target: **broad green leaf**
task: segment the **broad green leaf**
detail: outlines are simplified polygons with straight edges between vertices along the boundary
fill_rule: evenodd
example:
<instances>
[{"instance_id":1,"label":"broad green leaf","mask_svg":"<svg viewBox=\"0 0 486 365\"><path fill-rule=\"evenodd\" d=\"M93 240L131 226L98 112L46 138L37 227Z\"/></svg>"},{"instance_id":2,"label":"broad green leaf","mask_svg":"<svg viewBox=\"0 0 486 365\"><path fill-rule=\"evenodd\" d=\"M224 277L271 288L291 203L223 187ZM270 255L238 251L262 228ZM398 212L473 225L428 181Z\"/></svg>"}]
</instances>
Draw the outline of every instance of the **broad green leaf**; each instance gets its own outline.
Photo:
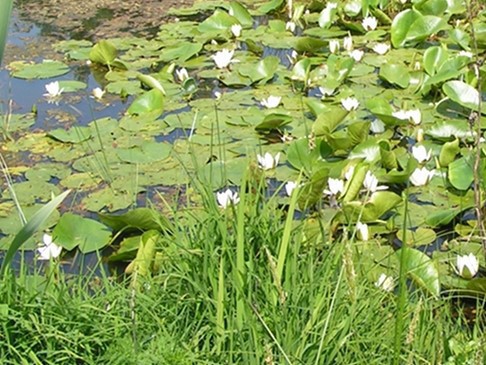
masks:
<instances>
[{"instance_id":1,"label":"broad green leaf","mask_svg":"<svg viewBox=\"0 0 486 365\"><path fill-rule=\"evenodd\" d=\"M47 135L59 141L67 143L79 143L87 140L91 138L91 133L89 127L74 127L68 130L64 129L56 129L51 131L47 133Z\"/></svg>"},{"instance_id":2,"label":"broad green leaf","mask_svg":"<svg viewBox=\"0 0 486 365\"><path fill-rule=\"evenodd\" d=\"M460 210L456 208L452 208L450 209L440 209L432 213L427 215L426 219L426 223L432 227L436 227L443 226L448 224L459 214Z\"/></svg>"},{"instance_id":3,"label":"broad green leaf","mask_svg":"<svg viewBox=\"0 0 486 365\"><path fill-rule=\"evenodd\" d=\"M62 215L58 223L53 231L53 241L67 250L71 250L77 247L83 253L89 253L100 249L106 246L111 241L111 231L103 224L94 220L77 215L68 212Z\"/></svg>"},{"instance_id":4,"label":"broad green leaf","mask_svg":"<svg viewBox=\"0 0 486 365\"><path fill-rule=\"evenodd\" d=\"M74 92L85 89L87 86L87 84L83 82L74 80L61 80L60 82L59 80L59 85L63 92Z\"/></svg>"},{"instance_id":5,"label":"broad green leaf","mask_svg":"<svg viewBox=\"0 0 486 365\"><path fill-rule=\"evenodd\" d=\"M172 229L168 220L160 213L153 209L141 207L143 208L136 208L120 215L108 214L104 214L100 213L99 216L101 222L112 228L116 232L122 231L127 232L132 232L137 231L141 232L149 230L158 230L160 231Z\"/></svg>"},{"instance_id":6,"label":"broad green leaf","mask_svg":"<svg viewBox=\"0 0 486 365\"><path fill-rule=\"evenodd\" d=\"M218 9L217 8L213 14L210 17L206 18L203 22L198 25L198 31L202 33L213 32L217 32L220 34L224 31L229 30L233 24L239 24L239 21L234 17L230 15L225 11Z\"/></svg>"},{"instance_id":7,"label":"broad green leaf","mask_svg":"<svg viewBox=\"0 0 486 365\"><path fill-rule=\"evenodd\" d=\"M323 49L328 43L327 41L319 39L312 37L298 37L300 38L296 38L296 40L293 44L293 48L298 52L308 52L315 53L319 52L319 50Z\"/></svg>"},{"instance_id":8,"label":"broad green leaf","mask_svg":"<svg viewBox=\"0 0 486 365\"><path fill-rule=\"evenodd\" d=\"M294 65L294 66L292 70L291 79L294 80L302 81L307 82L308 77L310 70L311 64L311 60L308 58L304 58L300 60Z\"/></svg>"},{"instance_id":9,"label":"broad green leaf","mask_svg":"<svg viewBox=\"0 0 486 365\"><path fill-rule=\"evenodd\" d=\"M173 62L182 63L190 59L197 54L202 50L203 44L198 42L179 42L179 43L163 49L160 54L159 59L164 62Z\"/></svg>"},{"instance_id":10,"label":"broad green leaf","mask_svg":"<svg viewBox=\"0 0 486 365\"><path fill-rule=\"evenodd\" d=\"M480 97L478 91L473 87L467 84L462 81L456 80L445 82L442 88L444 92L450 99L464 107L474 110L477 110L480 102Z\"/></svg>"},{"instance_id":11,"label":"broad green leaf","mask_svg":"<svg viewBox=\"0 0 486 365\"><path fill-rule=\"evenodd\" d=\"M448 165L448 178L450 182L456 189L461 190L468 190L474 180L474 175L473 168L472 157L462 157Z\"/></svg>"},{"instance_id":12,"label":"broad green leaf","mask_svg":"<svg viewBox=\"0 0 486 365\"><path fill-rule=\"evenodd\" d=\"M137 97L130 106L127 111L127 113L140 115L145 114L156 112L160 115L163 111L164 101L164 97L163 93L159 90L154 88Z\"/></svg>"},{"instance_id":13,"label":"broad green leaf","mask_svg":"<svg viewBox=\"0 0 486 365\"><path fill-rule=\"evenodd\" d=\"M365 204L362 214L362 221L367 222L375 221L379 219L385 214L397 206L402 200L400 196L392 192L388 191L378 191L373 193L369 199Z\"/></svg>"},{"instance_id":14,"label":"broad green leaf","mask_svg":"<svg viewBox=\"0 0 486 365\"><path fill-rule=\"evenodd\" d=\"M65 64L61 62L57 61L48 60L44 60L41 64L28 64L22 61L18 62L14 62L10 64L10 68L13 70L12 75L14 77L24 79L46 79L55 77L63 75L69 72L69 67Z\"/></svg>"},{"instance_id":15,"label":"broad green leaf","mask_svg":"<svg viewBox=\"0 0 486 365\"><path fill-rule=\"evenodd\" d=\"M264 117L263 121L255 126L255 130L261 132L273 130L278 129L292 122L293 118L289 115L278 113L271 113Z\"/></svg>"},{"instance_id":16,"label":"broad green leaf","mask_svg":"<svg viewBox=\"0 0 486 365\"><path fill-rule=\"evenodd\" d=\"M258 12L265 14L269 13L278 9L284 4L284 0L270 0L265 3L258 8Z\"/></svg>"},{"instance_id":17,"label":"broad green leaf","mask_svg":"<svg viewBox=\"0 0 486 365\"><path fill-rule=\"evenodd\" d=\"M442 16L445 11L447 10L448 6L448 1L446 0L428 0L424 1L421 1L417 4L415 5L415 9L421 12L422 15L429 15Z\"/></svg>"},{"instance_id":18,"label":"broad green leaf","mask_svg":"<svg viewBox=\"0 0 486 365\"><path fill-rule=\"evenodd\" d=\"M391 39L392 43L395 48L403 47L407 44L413 44L423 41L433 34L448 27L447 22L441 17L429 15L423 15L419 12L413 9L407 9L396 16L393 21L390 32L391 32Z\"/></svg>"},{"instance_id":19,"label":"broad green leaf","mask_svg":"<svg viewBox=\"0 0 486 365\"><path fill-rule=\"evenodd\" d=\"M451 142L447 142L443 144L439 157L439 162L441 167L446 167L455 160L456 155L460 152L459 141L460 140L456 138L455 140Z\"/></svg>"},{"instance_id":20,"label":"broad green leaf","mask_svg":"<svg viewBox=\"0 0 486 365\"><path fill-rule=\"evenodd\" d=\"M280 62L278 57L274 56L269 56L259 61L257 64L246 64L241 66L238 71L242 76L247 77L254 83L260 81L264 83L273 78L276 71Z\"/></svg>"},{"instance_id":21,"label":"broad green leaf","mask_svg":"<svg viewBox=\"0 0 486 365\"><path fill-rule=\"evenodd\" d=\"M438 268L437 268L436 263L425 254L415 249L408 247L403 247L396 252L400 261L404 266L403 270L417 285L436 297L440 296L440 285Z\"/></svg>"},{"instance_id":22,"label":"broad green leaf","mask_svg":"<svg viewBox=\"0 0 486 365\"><path fill-rule=\"evenodd\" d=\"M132 276L132 286L138 287L137 279L138 275L143 277L148 275L151 273L153 265L155 259L156 249L157 244L161 237L160 232L152 230L146 232L140 236L140 241L139 246L136 257L127 267L125 271L128 274L138 274Z\"/></svg>"},{"instance_id":23,"label":"broad green leaf","mask_svg":"<svg viewBox=\"0 0 486 365\"><path fill-rule=\"evenodd\" d=\"M415 230L400 230L397 232L397 236L401 241L406 243L407 246L414 246L414 247L427 245L435 241L437 238L435 231L429 228L419 227Z\"/></svg>"},{"instance_id":24,"label":"broad green leaf","mask_svg":"<svg viewBox=\"0 0 486 365\"><path fill-rule=\"evenodd\" d=\"M423 60L424 69L429 75L433 76L439 68L449 57L449 53L445 48L438 46L428 48L424 53Z\"/></svg>"},{"instance_id":25,"label":"broad green leaf","mask_svg":"<svg viewBox=\"0 0 486 365\"><path fill-rule=\"evenodd\" d=\"M238 20L240 24L244 27L251 27L253 24L253 19L251 15L248 11L246 7L240 3L236 1L231 1L229 8L230 8L230 14Z\"/></svg>"},{"instance_id":26,"label":"broad green leaf","mask_svg":"<svg viewBox=\"0 0 486 365\"><path fill-rule=\"evenodd\" d=\"M106 40L102 40L94 45L89 54L89 59L94 62L111 67L117 56L117 51L115 46L110 42Z\"/></svg>"},{"instance_id":27,"label":"broad green leaf","mask_svg":"<svg viewBox=\"0 0 486 365\"><path fill-rule=\"evenodd\" d=\"M379 76L382 79L393 85L396 85L402 88L407 88L410 82L410 74L407 67L400 64L392 64L384 63L380 69Z\"/></svg>"},{"instance_id":28,"label":"broad green leaf","mask_svg":"<svg viewBox=\"0 0 486 365\"><path fill-rule=\"evenodd\" d=\"M139 145L126 149L120 148L116 149L116 154L122 161L136 164L141 163L148 163L152 162L161 161L169 157L172 147L169 143L149 142L147 141Z\"/></svg>"},{"instance_id":29,"label":"broad green leaf","mask_svg":"<svg viewBox=\"0 0 486 365\"><path fill-rule=\"evenodd\" d=\"M156 89L160 91L163 95L167 95L166 94L165 90L159 81L153 77L149 75L138 73L137 78L145 85L152 89Z\"/></svg>"},{"instance_id":30,"label":"broad green leaf","mask_svg":"<svg viewBox=\"0 0 486 365\"><path fill-rule=\"evenodd\" d=\"M321 136L326 135L333 132L340 123L344 121L349 112L343 108L339 106L330 106L323 103L318 103L323 106L321 112L317 113L318 116L312 126L312 130L316 136Z\"/></svg>"}]
</instances>

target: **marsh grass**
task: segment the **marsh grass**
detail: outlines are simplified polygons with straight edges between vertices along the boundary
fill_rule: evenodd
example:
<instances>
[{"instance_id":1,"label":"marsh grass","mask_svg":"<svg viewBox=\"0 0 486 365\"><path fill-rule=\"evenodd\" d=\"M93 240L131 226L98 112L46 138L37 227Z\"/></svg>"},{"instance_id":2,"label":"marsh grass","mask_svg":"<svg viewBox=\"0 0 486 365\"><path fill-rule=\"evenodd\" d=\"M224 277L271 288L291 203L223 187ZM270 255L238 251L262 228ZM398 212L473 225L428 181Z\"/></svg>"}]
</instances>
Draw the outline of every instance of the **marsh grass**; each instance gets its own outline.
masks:
<instances>
[{"instance_id":1,"label":"marsh grass","mask_svg":"<svg viewBox=\"0 0 486 365\"><path fill-rule=\"evenodd\" d=\"M398 302L396 295L377 288L365 277L354 239L330 241L309 238L302 223L291 218L296 202L295 196L282 205L283 198L277 192L269 197L265 190L265 181L247 177L242 185L240 204L223 209L218 207L210 187L199 190L204 207L171 212L177 227L173 235L163 237L154 273L149 277L138 277L137 291L126 282L117 282L107 275L100 277L72 277L58 272L55 265L45 273L32 276L22 275L15 280L6 275L0 286L0 297L5 299L1 312L0 362L4 364L304 364L379 364L397 362L407 364L465 363L460 359L471 359L471 364L482 364L482 331L478 324L468 326L464 317L453 318L448 299L430 299L420 292L409 293L403 305L401 333L395 333ZM348 279L349 254L354 266L354 280ZM404 340L397 354L395 340L397 335Z\"/></svg>"},{"instance_id":2,"label":"marsh grass","mask_svg":"<svg viewBox=\"0 0 486 365\"><path fill-rule=\"evenodd\" d=\"M3 58L3 54L7 38L8 30L8 26L13 5L13 0L2 0L0 3L0 66Z\"/></svg>"}]
</instances>

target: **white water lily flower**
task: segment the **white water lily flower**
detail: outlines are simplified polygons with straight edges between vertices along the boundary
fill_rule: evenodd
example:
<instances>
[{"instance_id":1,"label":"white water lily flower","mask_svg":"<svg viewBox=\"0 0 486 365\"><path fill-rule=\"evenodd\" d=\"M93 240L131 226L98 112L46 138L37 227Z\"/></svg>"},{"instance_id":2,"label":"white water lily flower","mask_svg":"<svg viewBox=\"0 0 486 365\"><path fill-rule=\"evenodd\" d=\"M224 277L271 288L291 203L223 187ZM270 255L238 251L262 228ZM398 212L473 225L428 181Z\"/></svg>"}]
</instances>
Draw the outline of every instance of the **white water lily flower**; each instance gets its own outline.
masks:
<instances>
[{"instance_id":1,"label":"white water lily flower","mask_svg":"<svg viewBox=\"0 0 486 365\"><path fill-rule=\"evenodd\" d=\"M334 54L338 52L340 48L340 45L339 40L330 40L329 43L329 49L332 54Z\"/></svg>"},{"instance_id":2,"label":"white water lily flower","mask_svg":"<svg viewBox=\"0 0 486 365\"><path fill-rule=\"evenodd\" d=\"M219 206L223 208L227 208L228 206L232 204L236 205L239 201L240 199L237 192L233 192L232 190L228 189L226 191L222 192L218 192L216 195Z\"/></svg>"},{"instance_id":3,"label":"white water lily flower","mask_svg":"<svg viewBox=\"0 0 486 365\"><path fill-rule=\"evenodd\" d=\"M105 91L98 87L92 90L92 94L95 99L100 100L102 99L105 93Z\"/></svg>"},{"instance_id":4,"label":"white water lily flower","mask_svg":"<svg viewBox=\"0 0 486 365\"><path fill-rule=\"evenodd\" d=\"M340 179L329 178L328 181L328 189L323 190L324 194L332 196L336 196L344 191L344 181Z\"/></svg>"},{"instance_id":5,"label":"white water lily flower","mask_svg":"<svg viewBox=\"0 0 486 365\"><path fill-rule=\"evenodd\" d=\"M189 78L188 72L187 72L186 68L180 68L182 69L177 69L175 72L177 77L180 82L184 82L185 80Z\"/></svg>"},{"instance_id":6,"label":"white water lily flower","mask_svg":"<svg viewBox=\"0 0 486 365\"><path fill-rule=\"evenodd\" d=\"M435 173L435 169L430 171L425 167L421 167L423 168L416 168L412 174L410 176L410 182L415 186L423 186L425 185L431 180Z\"/></svg>"},{"instance_id":7,"label":"white water lily flower","mask_svg":"<svg viewBox=\"0 0 486 365\"><path fill-rule=\"evenodd\" d=\"M239 24L235 24L230 27L231 31L235 38L236 37L240 37L242 30L242 26Z\"/></svg>"},{"instance_id":8,"label":"white water lily flower","mask_svg":"<svg viewBox=\"0 0 486 365\"><path fill-rule=\"evenodd\" d=\"M419 109L408 110L409 119L413 124L418 125L421 123L421 113Z\"/></svg>"},{"instance_id":9,"label":"white water lily flower","mask_svg":"<svg viewBox=\"0 0 486 365\"><path fill-rule=\"evenodd\" d=\"M291 196L292 192L297 188L297 183L293 181L288 181L285 186L286 194L289 196Z\"/></svg>"},{"instance_id":10,"label":"white water lily flower","mask_svg":"<svg viewBox=\"0 0 486 365\"><path fill-rule=\"evenodd\" d=\"M380 190L384 190L388 189L388 186L382 185L378 186L378 180L374 174L369 171L366 172L365 178L363 182L363 185L366 190L373 193Z\"/></svg>"},{"instance_id":11,"label":"white water lily flower","mask_svg":"<svg viewBox=\"0 0 486 365\"><path fill-rule=\"evenodd\" d=\"M349 56L355 60L357 62L361 61L364 55L364 51L360 50L354 50L349 52Z\"/></svg>"},{"instance_id":12,"label":"white water lily flower","mask_svg":"<svg viewBox=\"0 0 486 365\"><path fill-rule=\"evenodd\" d=\"M343 107L346 111L350 111L355 110L359 107L359 102L356 98L352 97L348 97L341 100L341 103Z\"/></svg>"},{"instance_id":13,"label":"white water lily flower","mask_svg":"<svg viewBox=\"0 0 486 365\"><path fill-rule=\"evenodd\" d=\"M370 130L375 134L383 133L385 130L385 125L382 121L378 119L374 119L371 123L370 126Z\"/></svg>"},{"instance_id":14,"label":"white water lily flower","mask_svg":"<svg viewBox=\"0 0 486 365\"><path fill-rule=\"evenodd\" d=\"M389 292L392 292L394 288L394 279L390 276L385 275L387 274L382 273L374 285L377 287Z\"/></svg>"},{"instance_id":15,"label":"white water lily flower","mask_svg":"<svg viewBox=\"0 0 486 365\"><path fill-rule=\"evenodd\" d=\"M285 29L291 32L292 33L294 33L296 28L296 23L292 21L288 21L286 24L286 25Z\"/></svg>"},{"instance_id":16,"label":"white water lily flower","mask_svg":"<svg viewBox=\"0 0 486 365\"><path fill-rule=\"evenodd\" d=\"M42 242L40 247L36 248L39 254L39 260L49 260L52 258L57 258L60 254L62 250L62 246L59 246L54 243L52 239L52 236L48 234L44 234L43 237L43 242Z\"/></svg>"},{"instance_id":17,"label":"white water lily flower","mask_svg":"<svg viewBox=\"0 0 486 365\"><path fill-rule=\"evenodd\" d=\"M358 238L362 241L368 241L369 239L369 232L368 225L360 222L358 221L356 224L356 233Z\"/></svg>"},{"instance_id":18,"label":"white water lily flower","mask_svg":"<svg viewBox=\"0 0 486 365\"><path fill-rule=\"evenodd\" d=\"M380 55L384 55L385 54L389 51L390 47L391 46L385 43L377 43L372 48L374 52Z\"/></svg>"},{"instance_id":19,"label":"white water lily flower","mask_svg":"<svg viewBox=\"0 0 486 365\"><path fill-rule=\"evenodd\" d=\"M331 9L335 9L339 6L338 5L336 2L329 2L326 4L326 8Z\"/></svg>"},{"instance_id":20,"label":"white water lily flower","mask_svg":"<svg viewBox=\"0 0 486 365\"><path fill-rule=\"evenodd\" d=\"M223 50L216 52L216 54L211 56L215 63L217 68L222 69L227 67L232 63L237 62L237 60L233 60L232 58L234 54L234 50L223 49Z\"/></svg>"},{"instance_id":21,"label":"white water lily flower","mask_svg":"<svg viewBox=\"0 0 486 365\"><path fill-rule=\"evenodd\" d=\"M265 107L270 109L272 108L276 108L280 103L282 98L279 96L270 96L266 99L261 100L261 105Z\"/></svg>"},{"instance_id":22,"label":"white water lily flower","mask_svg":"<svg viewBox=\"0 0 486 365\"><path fill-rule=\"evenodd\" d=\"M353 49L353 40L351 35L346 36L348 37L344 37L343 42L343 48L348 51L352 51Z\"/></svg>"},{"instance_id":23,"label":"white water lily flower","mask_svg":"<svg viewBox=\"0 0 486 365\"><path fill-rule=\"evenodd\" d=\"M421 113L419 109L415 109L411 110L407 110L409 111L403 110L399 110L392 113L392 116L402 120L408 120L414 124L417 125L421 123Z\"/></svg>"},{"instance_id":24,"label":"white water lily flower","mask_svg":"<svg viewBox=\"0 0 486 365\"><path fill-rule=\"evenodd\" d=\"M473 54L471 52L462 50L462 51L459 52L459 56L463 56L467 57L471 59L473 58Z\"/></svg>"},{"instance_id":25,"label":"white water lily flower","mask_svg":"<svg viewBox=\"0 0 486 365\"><path fill-rule=\"evenodd\" d=\"M280 153L277 153L274 158L268 151L264 156L259 155L258 153L257 158L260 168L264 170L269 170L275 168L278 164L280 156Z\"/></svg>"},{"instance_id":26,"label":"white water lily flower","mask_svg":"<svg viewBox=\"0 0 486 365\"><path fill-rule=\"evenodd\" d=\"M332 95L335 91L335 89L334 88L320 87L318 88L320 92L323 96L323 97Z\"/></svg>"},{"instance_id":27,"label":"white water lily flower","mask_svg":"<svg viewBox=\"0 0 486 365\"><path fill-rule=\"evenodd\" d=\"M476 275L479 269L479 262L475 255L471 253L469 255L457 256L457 271L460 276L466 279L470 279Z\"/></svg>"},{"instance_id":28,"label":"white water lily flower","mask_svg":"<svg viewBox=\"0 0 486 365\"><path fill-rule=\"evenodd\" d=\"M420 163L422 163L428 161L431 157L431 150L427 151L425 147L422 145L418 145L420 146L413 146L412 149L412 156Z\"/></svg>"},{"instance_id":29,"label":"white water lily flower","mask_svg":"<svg viewBox=\"0 0 486 365\"><path fill-rule=\"evenodd\" d=\"M60 88L60 85L58 81L54 81L45 85L45 90L46 88L47 93L44 94L45 97L52 99L59 97L62 93L64 89Z\"/></svg>"},{"instance_id":30,"label":"white water lily flower","mask_svg":"<svg viewBox=\"0 0 486 365\"><path fill-rule=\"evenodd\" d=\"M361 23L364 29L368 31L371 31L376 29L378 25L378 21L375 17L371 16L368 16L363 19L362 23Z\"/></svg>"}]
</instances>

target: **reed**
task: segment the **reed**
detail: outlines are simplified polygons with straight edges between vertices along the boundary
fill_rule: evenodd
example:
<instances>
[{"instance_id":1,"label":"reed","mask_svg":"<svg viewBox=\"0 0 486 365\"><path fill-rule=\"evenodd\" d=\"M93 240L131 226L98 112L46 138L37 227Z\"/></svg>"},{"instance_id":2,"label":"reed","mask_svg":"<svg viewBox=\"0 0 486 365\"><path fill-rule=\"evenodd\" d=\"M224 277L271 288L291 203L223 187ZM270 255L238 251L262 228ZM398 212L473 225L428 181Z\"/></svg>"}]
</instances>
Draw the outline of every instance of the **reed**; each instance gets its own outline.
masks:
<instances>
[{"instance_id":1,"label":"reed","mask_svg":"<svg viewBox=\"0 0 486 365\"><path fill-rule=\"evenodd\" d=\"M6 42L8 31L8 26L12 8L13 4L13 0L1 0L0 3L0 65L3 58L3 54Z\"/></svg>"}]
</instances>

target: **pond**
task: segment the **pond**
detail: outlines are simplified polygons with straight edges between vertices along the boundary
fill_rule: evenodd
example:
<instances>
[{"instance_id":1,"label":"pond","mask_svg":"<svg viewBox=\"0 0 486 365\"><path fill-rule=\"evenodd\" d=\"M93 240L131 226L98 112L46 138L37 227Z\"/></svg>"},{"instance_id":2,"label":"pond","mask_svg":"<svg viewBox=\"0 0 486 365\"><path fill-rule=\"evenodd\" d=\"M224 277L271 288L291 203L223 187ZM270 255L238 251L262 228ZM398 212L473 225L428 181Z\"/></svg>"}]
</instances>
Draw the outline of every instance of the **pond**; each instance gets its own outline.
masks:
<instances>
[{"instance_id":1,"label":"pond","mask_svg":"<svg viewBox=\"0 0 486 365\"><path fill-rule=\"evenodd\" d=\"M83 9L91 15L59 23L59 17L49 18L49 27L31 25L15 14L11 44L1 77L14 104L4 104L3 151L12 180L12 188L4 187L1 205L2 248L6 247L20 227L12 197L13 191L28 217L61 190L74 190L61 207L62 218L54 213L44 228L53 228L53 235L62 248L89 253L106 247L121 230L148 223L146 205L157 207L161 216L206 203L196 186L203 186L224 208L238 203L236 193L249 177L264 184L264 196L276 198L285 208L295 204L312 244L328 236L331 240L357 238L359 255L372 258L376 277L376 261L382 262L386 272L395 272L398 263L386 261L396 252L408 252L410 268L425 276L425 289L438 296L441 285L484 291L484 278L458 277L451 264L457 255L475 254L483 268L482 243L474 209L483 193L477 180L486 177L486 165L478 159L477 149L484 148L484 109L477 105L486 98L483 92L485 65L480 65L474 74L474 54L485 51L484 8L478 14L478 49L473 49L466 22L452 22L465 8L450 2L435 15L422 5L393 4L386 10L395 16L393 21L377 7L365 17L366 9L340 8L335 3L299 5L287 10L283 1L230 3L196 2L193 7L173 9L168 22L158 23L152 16L133 34L126 34L140 9L116 9L110 1L101 6ZM38 40L50 36L49 46L35 52L23 38ZM15 59L14 48L25 49L26 59ZM25 2L22 9L39 9L34 2ZM138 246L128 240L132 257ZM292 187L300 196L293 204ZM165 220L159 229L171 230ZM36 248L34 239L25 248ZM431 27L419 26L433 20Z\"/></svg>"}]
</instances>

